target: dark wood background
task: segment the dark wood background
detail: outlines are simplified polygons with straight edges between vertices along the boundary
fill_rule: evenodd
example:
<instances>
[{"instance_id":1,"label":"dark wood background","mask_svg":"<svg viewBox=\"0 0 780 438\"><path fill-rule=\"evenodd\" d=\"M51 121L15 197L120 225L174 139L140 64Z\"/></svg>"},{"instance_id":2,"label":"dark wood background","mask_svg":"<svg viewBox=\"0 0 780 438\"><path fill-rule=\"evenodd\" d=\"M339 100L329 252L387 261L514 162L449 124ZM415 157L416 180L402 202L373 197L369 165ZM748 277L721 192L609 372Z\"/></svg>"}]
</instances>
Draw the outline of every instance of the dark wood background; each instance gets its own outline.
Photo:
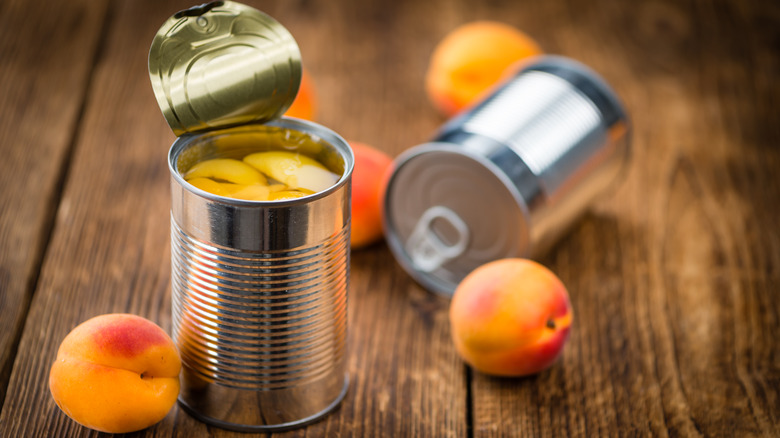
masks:
<instances>
[{"instance_id":1,"label":"dark wood background","mask_svg":"<svg viewBox=\"0 0 780 438\"><path fill-rule=\"evenodd\" d=\"M522 379L495 379L471 371L458 359L448 335L447 302L421 289L396 264L384 243L353 253L349 316L349 368L352 380L348 396L336 413L309 427L280 436L597 436L601 435L780 436L780 118L780 4L775 1L628 1L612 0L486 1L246 1L279 19L295 35L318 90L321 122L349 139L370 143L394 155L427 139L443 121L424 96L423 77L433 46L456 25L477 19L497 19L519 27L537 39L546 51L576 58L602 74L621 95L632 116L634 156L626 179L596 205L542 261L561 276L571 295L576 320L563 359L545 373ZM153 35L168 16L195 3L186 1L1 0L0 8L0 436L96 436L67 418L54 404L47 387L48 372L63 336L77 324L96 314L131 311L170 329L169 195L166 153L174 138L156 106L147 73L146 57ZM164 421L136 436L244 436L205 426L176 407Z\"/></svg>"}]
</instances>

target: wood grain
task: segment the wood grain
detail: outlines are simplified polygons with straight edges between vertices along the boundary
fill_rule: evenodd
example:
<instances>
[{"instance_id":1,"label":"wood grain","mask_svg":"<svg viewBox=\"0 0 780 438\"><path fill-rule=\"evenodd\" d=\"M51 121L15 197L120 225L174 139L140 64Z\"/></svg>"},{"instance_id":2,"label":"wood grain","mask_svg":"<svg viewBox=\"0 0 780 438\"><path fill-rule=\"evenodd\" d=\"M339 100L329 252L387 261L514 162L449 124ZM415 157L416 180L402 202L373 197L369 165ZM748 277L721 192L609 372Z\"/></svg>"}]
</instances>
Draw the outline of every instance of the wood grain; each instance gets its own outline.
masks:
<instances>
[{"instance_id":1,"label":"wood grain","mask_svg":"<svg viewBox=\"0 0 780 438\"><path fill-rule=\"evenodd\" d=\"M147 43L140 44L139 40L149 41L166 16L162 11L127 11L136 2L119 2L108 16L108 33L91 81L86 104L51 238L20 344L0 422L0 436L72 436L89 433L61 413L48 392L48 373L60 342L71 329L88 318L102 313L127 312L150 318L168 329L170 325L168 234L168 173L165 155L173 136L162 120L150 87L146 65Z\"/></svg>"},{"instance_id":2,"label":"wood grain","mask_svg":"<svg viewBox=\"0 0 780 438\"><path fill-rule=\"evenodd\" d=\"M561 362L535 377L496 380L469 369L458 359L450 340L446 301L421 289L395 262L384 244L352 253L349 307L349 393L339 409L318 423L274 436L600 436L605 435L780 436L780 304L780 234L778 230L780 111L780 9L774 2L662 1L621 2L617 0L524 2L406 1L389 2L245 1L279 19L296 37L320 97L318 121L352 140L367 142L394 155L429 138L443 121L424 96L423 79L432 47L454 26L477 19L498 19L528 31L547 51L577 58L601 73L622 97L633 118L634 158L624 181L600 201L542 261L560 275L571 292L575 324ZM18 1L0 4L0 149L13 159L0 162L0 313L0 363L11 372L0 418L0 436L97 436L66 417L54 404L47 387L48 371L62 337L77 324L100 313L129 312L148 317L170 330L169 192L166 153L174 138L158 110L148 78L146 58L153 35L168 16L194 2L142 0L88 3L67 2L26 9ZM251 437L204 425L177 407L160 424L130 436Z\"/></svg>"},{"instance_id":3,"label":"wood grain","mask_svg":"<svg viewBox=\"0 0 780 438\"><path fill-rule=\"evenodd\" d=\"M103 4L93 5L87 1L74 1L67 4L23 1L6 1L0 7L0 106L2 113L0 120L0 200L0 340L0 406L2 406L18 342L37 280L42 257L46 247L69 158L72 143L78 131L78 120L100 36L105 8ZM49 13L39 13L44 6Z\"/></svg>"},{"instance_id":4,"label":"wood grain","mask_svg":"<svg viewBox=\"0 0 780 438\"><path fill-rule=\"evenodd\" d=\"M614 195L599 202L592 213L544 260L569 286L576 319L571 339L560 365L535 377L511 382L476 374L472 383L475 436L599 436L603 435L778 436L780 384L777 326L780 315L776 294L780 285L780 242L777 232L780 156L777 120L778 87L770 82L778 73L778 8L756 2L712 3L645 2L639 5L603 1L602 6L557 21L560 38L577 35L560 43L562 53L582 60L604 74L623 97L633 117L634 158L627 178Z\"/></svg>"}]
</instances>

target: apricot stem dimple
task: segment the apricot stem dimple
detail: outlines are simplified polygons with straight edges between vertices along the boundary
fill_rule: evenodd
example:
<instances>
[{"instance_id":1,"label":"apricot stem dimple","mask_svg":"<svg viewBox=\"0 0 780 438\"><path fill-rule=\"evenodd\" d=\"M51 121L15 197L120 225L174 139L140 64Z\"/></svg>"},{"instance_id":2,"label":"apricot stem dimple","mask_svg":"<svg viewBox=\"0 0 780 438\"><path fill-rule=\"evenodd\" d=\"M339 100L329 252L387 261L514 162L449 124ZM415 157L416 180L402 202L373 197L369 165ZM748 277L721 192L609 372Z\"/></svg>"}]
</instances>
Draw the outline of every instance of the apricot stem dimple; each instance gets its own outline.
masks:
<instances>
[{"instance_id":1,"label":"apricot stem dimple","mask_svg":"<svg viewBox=\"0 0 780 438\"><path fill-rule=\"evenodd\" d=\"M546 327L554 330L556 327L555 321L552 319L548 319L546 322Z\"/></svg>"}]
</instances>

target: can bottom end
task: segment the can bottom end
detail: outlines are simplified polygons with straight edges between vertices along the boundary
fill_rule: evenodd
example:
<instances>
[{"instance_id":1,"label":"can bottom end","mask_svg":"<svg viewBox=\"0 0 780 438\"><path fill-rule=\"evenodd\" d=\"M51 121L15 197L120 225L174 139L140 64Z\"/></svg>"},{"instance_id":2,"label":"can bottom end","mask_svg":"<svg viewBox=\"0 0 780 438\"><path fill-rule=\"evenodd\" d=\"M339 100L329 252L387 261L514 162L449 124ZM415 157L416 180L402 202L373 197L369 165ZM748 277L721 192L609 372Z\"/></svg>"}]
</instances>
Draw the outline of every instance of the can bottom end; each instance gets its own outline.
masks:
<instances>
[{"instance_id":1,"label":"can bottom end","mask_svg":"<svg viewBox=\"0 0 780 438\"><path fill-rule=\"evenodd\" d=\"M191 416L204 423L224 429L241 432L271 432L289 430L299 428L316 422L322 419L340 405L346 394L349 386L349 375L345 374L343 386L339 394L332 403L322 410L308 417L298 420L279 424L261 425L252 425L233 423L220 420L201 414L180 397L178 399L179 405Z\"/></svg>"}]
</instances>

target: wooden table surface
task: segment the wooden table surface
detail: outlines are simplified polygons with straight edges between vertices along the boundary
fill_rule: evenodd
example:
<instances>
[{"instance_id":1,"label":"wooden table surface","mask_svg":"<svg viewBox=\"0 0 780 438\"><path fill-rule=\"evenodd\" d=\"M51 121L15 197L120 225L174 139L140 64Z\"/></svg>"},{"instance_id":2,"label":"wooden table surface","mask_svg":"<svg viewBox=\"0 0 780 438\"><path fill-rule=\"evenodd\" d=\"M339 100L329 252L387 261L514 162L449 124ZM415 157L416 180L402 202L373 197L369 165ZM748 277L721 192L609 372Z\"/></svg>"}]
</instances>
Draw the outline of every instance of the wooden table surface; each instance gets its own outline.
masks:
<instances>
[{"instance_id":1,"label":"wooden table surface","mask_svg":"<svg viewBox=\"0 0 780 438\"><path fill-rule=\"evenodd\" d=\"M672 435L677 436L780 436L780 95L780 5L775 1L488 1L387 1L246 1L280 20L295 35L317 88L320 105L318 121L350 139L370 143L394 156L429 138L443 121L424 95L423 75L434 45L455 26L476 19L497 19L516 26L534 36L547 51L576 58L602 74L622 97L633 119L633 158L625 180L595 205L542 261L559 275L570 291L576 321L563 356L551 369L529 378L497 379L472 371L459 359L450 340L446 301L422 289L401 269L383 243L353 253L349 305L349 393L340 408L318 424L278 435L379 437ZM147 73L147 52L157 28L172 14L195 3L179 0L69 1L3 0L0 4L0 433L4 437L96 435L67 418L56 406L47 388L48 372L64 335L82 321L102 313L127 312L144 316L171 330L168 151L174 137L157 107ZM136 436L243 436L201 424L176 406L162 422Z\"/></svg>"}]
</instances>

